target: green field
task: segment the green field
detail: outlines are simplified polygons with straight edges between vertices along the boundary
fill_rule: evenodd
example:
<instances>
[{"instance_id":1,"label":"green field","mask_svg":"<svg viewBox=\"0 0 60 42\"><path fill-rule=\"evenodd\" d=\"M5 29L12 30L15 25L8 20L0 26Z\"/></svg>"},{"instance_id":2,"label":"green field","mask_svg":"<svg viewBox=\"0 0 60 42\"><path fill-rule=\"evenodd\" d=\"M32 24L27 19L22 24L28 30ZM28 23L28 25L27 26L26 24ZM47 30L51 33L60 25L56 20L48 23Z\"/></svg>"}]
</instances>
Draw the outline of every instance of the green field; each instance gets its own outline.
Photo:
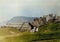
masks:
<instances>
[{"instance_id":1,"label":"green field","mask_svg":"<svg viewBox=\"0 0 60 42\"><path fill-rule=\"evenodd\" d=\"M0 37L1 35L0 40L1 38L0 42L60 42L60 23L47 23L49 24L39 27L39 31L34 33L28 32L21 32L15 28L1 28L0 31Z\"/></svg>"}]
</instances>

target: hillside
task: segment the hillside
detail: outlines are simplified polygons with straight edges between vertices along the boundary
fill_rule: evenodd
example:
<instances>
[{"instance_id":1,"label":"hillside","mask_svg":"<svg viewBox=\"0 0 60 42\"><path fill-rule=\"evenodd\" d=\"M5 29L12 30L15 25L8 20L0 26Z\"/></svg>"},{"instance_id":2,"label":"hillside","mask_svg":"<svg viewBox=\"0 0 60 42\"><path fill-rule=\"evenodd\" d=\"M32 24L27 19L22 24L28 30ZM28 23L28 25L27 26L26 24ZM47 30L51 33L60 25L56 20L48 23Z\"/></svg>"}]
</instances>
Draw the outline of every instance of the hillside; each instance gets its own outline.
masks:
<instances>
[{"instance_id":1,"label":"hillside","mask_svg":"<svg viewBox=\"0 0 60 42\"><path fill-rule=\"evenodd\" d=\"M20 31L16 30L18 29L12 28L0 28L0 36L10 35L20 33Z\"/></svg>"},{"instance_id":2,"label":"hillside","mask_svg":"<svg viewBox=\"0 0 60 42\"><path fill-rule=\"evenodd\" d=\"M9 23L7 24L11 23L15 23L19 24L20 23L27 22L34 21L32 20L36 17L29 17L21 16L17 16L15 17L14 17L6 23Z\"/></svg>"},{"instance_id":3,"label":"hillside","mask_svg":"<svg viewBox=\"0 0 60 42\"><path fill-rule=\"evenodd\" d=\"M48 23L47 25L39 27L39 31L34 33L27 32L23 33L23 35L15 37L10 37L6 38L6 42L60 42L60 23Z\"/></svg>"}]
</instances>

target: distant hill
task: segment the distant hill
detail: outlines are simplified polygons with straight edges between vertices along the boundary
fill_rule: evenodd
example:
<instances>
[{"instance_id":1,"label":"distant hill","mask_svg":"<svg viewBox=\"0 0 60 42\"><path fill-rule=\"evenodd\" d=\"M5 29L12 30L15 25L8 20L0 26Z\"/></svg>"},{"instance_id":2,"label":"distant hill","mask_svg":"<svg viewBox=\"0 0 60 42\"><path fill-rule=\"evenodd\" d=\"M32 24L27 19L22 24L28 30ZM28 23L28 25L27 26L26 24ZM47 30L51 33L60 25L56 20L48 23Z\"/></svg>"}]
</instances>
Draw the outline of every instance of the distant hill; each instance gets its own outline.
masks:
<instances>
[{"instance_id":1,"label":"distant hill","mask_svg":"<svg viewBox=\"0 0 60 42\"><path fill-rule=\"evenodd\" d=\"M21 16L17 16L15 17L14 17L6 23L9 23L7 24L12 23L19 23L17 24L24 22L29 22L34 21L32 20L36 17L29 17Z\"/></svg>"}]
</instances>

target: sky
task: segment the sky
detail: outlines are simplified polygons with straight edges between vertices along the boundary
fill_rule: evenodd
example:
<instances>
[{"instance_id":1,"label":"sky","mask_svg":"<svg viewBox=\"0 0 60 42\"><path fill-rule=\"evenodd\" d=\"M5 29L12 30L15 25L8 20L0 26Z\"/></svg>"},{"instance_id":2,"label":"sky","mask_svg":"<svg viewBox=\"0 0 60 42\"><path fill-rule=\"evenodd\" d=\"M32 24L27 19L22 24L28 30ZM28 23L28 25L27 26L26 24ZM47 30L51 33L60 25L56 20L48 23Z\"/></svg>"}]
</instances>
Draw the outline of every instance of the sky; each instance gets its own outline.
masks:
<instances>
[{"instance_id":1,"label":"sky","mask_svg":"<svg viewBox=\"0 0 60 42\"><path fill-rule=\"evenodd\" d=\"M55 14L60 15L60 0L0 0L0 23L5 22L3 21L7 21L16 16L25 16L32 17L30 16L34 17L38 17L49 14L50 13L51 13Z\"/></svg>"}]
</instances>

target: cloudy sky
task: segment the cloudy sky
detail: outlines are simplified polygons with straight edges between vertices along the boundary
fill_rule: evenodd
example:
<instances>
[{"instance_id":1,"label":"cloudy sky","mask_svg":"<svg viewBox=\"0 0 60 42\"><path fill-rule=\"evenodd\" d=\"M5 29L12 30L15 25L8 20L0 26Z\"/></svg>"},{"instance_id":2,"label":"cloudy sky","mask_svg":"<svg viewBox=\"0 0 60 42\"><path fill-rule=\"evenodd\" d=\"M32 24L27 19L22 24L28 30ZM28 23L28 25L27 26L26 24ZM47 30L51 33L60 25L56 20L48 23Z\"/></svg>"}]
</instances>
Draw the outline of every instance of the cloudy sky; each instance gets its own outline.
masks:
<instances>
[{"instance_id":1,"label":"cloudy sky","mask_svg":"<svg viewBox=\"0 0 60 42\"><path fill-rule=\"evenodd\" d=\"M36 17L40 16L51 13L58 14L59 16L60 12L60 0L0 0L0 22L6 21L11 19L12 17L17 16L29 16L32 17L30 16Z\"/></svg>"}]
</instances>

